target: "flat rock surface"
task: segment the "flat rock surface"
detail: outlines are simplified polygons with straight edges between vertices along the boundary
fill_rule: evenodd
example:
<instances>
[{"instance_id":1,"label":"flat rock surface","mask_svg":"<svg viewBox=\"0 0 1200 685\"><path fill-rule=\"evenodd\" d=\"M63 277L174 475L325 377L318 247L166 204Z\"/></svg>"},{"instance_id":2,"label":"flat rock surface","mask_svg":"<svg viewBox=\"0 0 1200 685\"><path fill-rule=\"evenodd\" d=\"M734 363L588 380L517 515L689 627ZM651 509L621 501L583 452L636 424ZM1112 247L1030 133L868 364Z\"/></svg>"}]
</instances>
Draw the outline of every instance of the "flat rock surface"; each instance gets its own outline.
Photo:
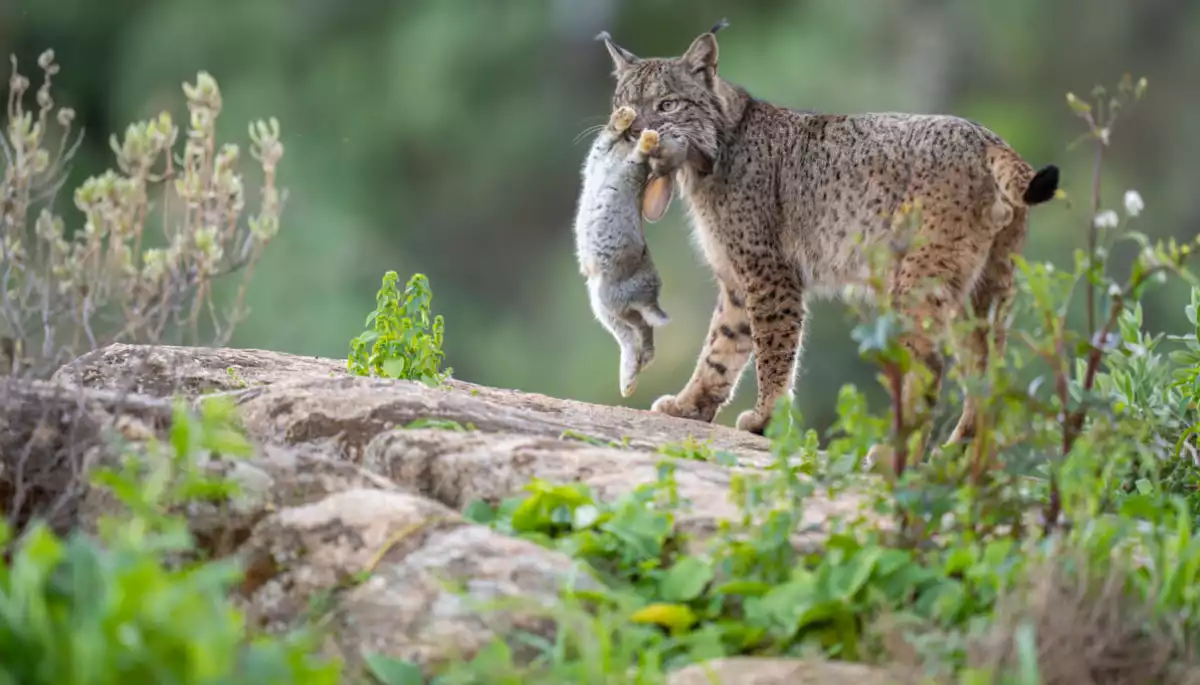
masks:
<instances>
[{"instance_id":1,"label":"flat rock surface","mask_svg":"<svg viewBox=\"0 0 1200 685\"><path fill-rule=\"evenodd\" d=\"M648 449L689 438L709 442L715 448L768 457L769 440L725 426L673 418L642 410L586 403L451 380L444 389L434 390L415 382L351 376L342 360L251 349L129 345L117 343L79 357L58 370L51 380L90 388L128 391L162 398L176 394L193 397L216 392L236 392L250 408L270 404L278 415L318 410L311 419L274 427L289 432L297 439L326 436L317 423L336 409L335 401L347 405L332 418L342 420L362 411L379 415L355 417L365 430L393 427L423 418L445 419L474 424L481 431L501 430L556 438L565 432L618 443L625 441L630 449ZM360 448L364 444L347 430L346 446ZM286 383L287 389L268 387Z\"/></svg>"},{"instance_id":2,"label":"flat rock surface","mask_svg":"<svg viewBox=\"0 0 1200 685\"><path fill-rule=\"evenodd\" d=\"M668 685L883 685L916 684L917 680L910 680L884 669L859 664L812 659L761 658L753 657L735 657L715 660L686 667L671 674L666 681Z\"/></svg>"},{"instance_id":3,"label":"flat rock surface","mask_svg":"<svg viewBox=\"0 0 1200 685\"><path fill-rule=\"evenodd\" d=\"M301 356L256 349L186 347L164 345L158 346L115 343L78 357L57 370L50 380L91 388L128 391L150 396L167 397L174 395L194 396L210 392L229 391L296 378L324 378L349 376L345 360Z\"/></svg>"},{"instance_id":4,"label":"flat rock surface","mask_svg":"<svg viewBox=\"0 0 1200 685\"><path fill-rule=\"evenodd\" d=\"M485 433L502 432L549 438L570 437L603 442L635 450L653 450L663 445L691 439L707 443L712 449L729 451L765 464L769 459L769 440L727 427L669 417L652 412L554 399L539 395L466 386L433 389L415 382L376 378L346 377L294 380L242 390L234 394L250 432L262 439L292 444L327 440L348 459L360 460L367 445L378 433L402 428L417 420L449 420Z\"/></svg>"}]
</instances>

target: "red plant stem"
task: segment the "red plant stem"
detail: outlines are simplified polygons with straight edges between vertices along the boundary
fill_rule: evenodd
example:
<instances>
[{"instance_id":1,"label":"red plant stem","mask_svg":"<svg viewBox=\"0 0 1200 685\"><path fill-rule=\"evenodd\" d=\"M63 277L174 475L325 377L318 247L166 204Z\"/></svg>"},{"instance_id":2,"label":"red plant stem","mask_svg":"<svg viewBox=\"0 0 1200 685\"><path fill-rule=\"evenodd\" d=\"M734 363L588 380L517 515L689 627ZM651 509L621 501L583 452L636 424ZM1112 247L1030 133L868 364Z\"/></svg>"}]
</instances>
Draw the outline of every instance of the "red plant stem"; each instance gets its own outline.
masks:
<instances>
[{"instance_id":1,"label":"red plant stem","mask_svg":"<svg viewBox=\"0 0 1200 685\"><path fill-rule=\"evenodd\" d=\"M907 456L907 442L904 427L903 398L903 374L894 364L890 364L887 369L890 382L893 406L893 430L895 438L895 450L893 468L896 479L900 478L906 468Z\"/></svg>"},{"instance_id":2,"label":"red plant stem","mask_svg":"<svg viewBox=\"0 0 1200 685\"><path fill-rule=\"evenodd\" d=\"M1052 469L1050 473L1050 497L1046 512L1044 524L1044 533L1049 536L1057 525L1062 506L1061 501L1061 495L1056 472Z\"/></svg>"},{"instance_id":3,"label":"red plant stem","mask_svg":"<svg viewBox=\"0 0 1200 685\"><path fill-rule=\"evenodd\" d=\"M1089 350L1082 390L1086 393L1093 389L1098 368L1103 358L1103 351L1101 346L1105 344L1123 309L1123 298L1116 297L1108 318L1098 340L1094 340ZM1062 437L1062 455L1065 460L1081 432L1086 415L1086 407L1081 407L1069 412L1065 409L1067 400L1065 380L1065 373L1060 371L1060 398L1065 412ZM1050 499L1047 507L1045 524L1047 534L1056 526L1058 517L1061 511L1061 497L1055 472L1052 469Z\"/></svg>"},{"instance_id":4,"label":"red plant stem","mask_svg":"<svg viewBox=\"0 0 1200 685\"><path fill-rule=\"evenodd\" d=\"M1091 210L1088 227L1088 244L1089 264L1088 285L1086 293L1087 297L1087 318L1089 339L1095 334L1095 286L1092 281L1090 271L1094 266L1096 258L1098 228L1095 224L1095 218L1099 210L1101 174L1104 144L1103 139L1097 134L1095 144L1095 150L1093 170L1091 204Z\"/></svg>"}]
</instances>

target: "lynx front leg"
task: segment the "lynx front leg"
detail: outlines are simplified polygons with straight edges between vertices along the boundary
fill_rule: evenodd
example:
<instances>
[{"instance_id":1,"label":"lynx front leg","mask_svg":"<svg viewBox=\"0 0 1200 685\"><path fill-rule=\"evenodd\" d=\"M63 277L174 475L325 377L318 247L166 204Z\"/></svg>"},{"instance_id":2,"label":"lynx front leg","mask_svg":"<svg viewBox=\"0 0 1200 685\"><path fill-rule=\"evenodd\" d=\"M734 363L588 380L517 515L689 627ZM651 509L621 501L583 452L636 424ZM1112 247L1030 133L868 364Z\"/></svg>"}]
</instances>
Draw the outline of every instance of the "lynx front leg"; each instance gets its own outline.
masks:
<instances>
[{"instance_id":1,"label":"lynx front leg","mask_svg":"<svg viewBox=\"0 0 1200 685\"><path fill-rule=\"evenodd\" d=\"M721 283L718 301L710 323L709 332L691 379L677 395L665 395L653 403L652 410L672 416L710 422L714 420L720 408L728 402L747 363L752 350L750 321L746 309L744 297Z\"/></svg>"},{"instance_id":2,"label":"lynx front leg","mask_svg":"<svg viewBox=\"0 0 1200 685\"><path fill-rule=\"evenodd\" d=\"M746 277L748 298L747 302L752 332L758 390L755 407L739 415L736 426L740 429L763 435L778 400L783 397L790 397L804 330L805 307L801 285L795 271L783 264L776 264L768 268L760 261L755 266L755 271Z\"/></svg>"}]
</instances>

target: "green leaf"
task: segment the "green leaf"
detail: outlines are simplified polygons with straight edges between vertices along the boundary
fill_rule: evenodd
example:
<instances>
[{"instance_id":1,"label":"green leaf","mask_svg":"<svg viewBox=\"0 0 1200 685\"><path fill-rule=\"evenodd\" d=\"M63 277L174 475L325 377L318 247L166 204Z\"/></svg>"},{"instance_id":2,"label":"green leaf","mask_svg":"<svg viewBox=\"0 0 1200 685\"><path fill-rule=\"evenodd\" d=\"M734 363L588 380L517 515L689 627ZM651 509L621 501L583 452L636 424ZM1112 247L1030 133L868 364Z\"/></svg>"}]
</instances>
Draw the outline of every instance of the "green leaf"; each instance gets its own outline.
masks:
<instances>
[{"instance_id":1,"label":"green leaf","mask_svg":"<svg viewBox=\"0 0 1200 685\"><path fill-rule=\"evenodd\" d=\"M1120 512L1122 516L1135 519L1156 520L1161 516L1162 508L1157 500L1144 494L1127 496L1121 503Z\"/></svg>"},{"instance_id":2,"label":"green leaf","mask_svg":"<svg viewBox=\"0 0 1200 685\"><path fill-rule=\"evenodd\" d=\"M401 357L388 357L381 363L381 369L384 375L391 378L403 378L405 369L407 368L407 360Z\"/></svg>"},{"instance_id":3,"label":"green leaf","mask_svg":"<svg viewBox=\"0 0 1200 685\"><path fill-rule=\"evenodd\" d=\"M640 609L630 616L630 622L642 624L653 624L662 626L674 631L681 631L693 625L699 619L687 605L667 603L654 603Z\"/></svg>"},{"instance_id":4,"label":"green leaf","mask_svg":"<svg viewBox=\"0 0 1200 685\"><path fill-rule=\"evenodd\" d=\"M972 545L953 548L947 556L944 569L946 574L951 575L961 573L970 568L975 563L975 549Z\"/></svg>"},{"instance_id":5,"label":"green leaf","mask_svg":"<svg viewBox=\"0 0 1200 685\"><path fill-rule=\"evenodd\" d=\"M534 531L544 528L549 522L548 514L543 507L543 498L536 494L526 498L516 507L511 516L511 525L514 530L519 532Z\"/></svg>"},{"instance_id":6,"label":"green leaf","mask_svg":"<svg viewBox=\"0 0 1200 685\"><path fill-rule=\"evenodd\" d=\"M371 675L383 685L423 685L424 680L420 667L410 662L396 659L377 653L368 653L364 658Z\"/></svg>"},{"instance_id":7,"label":"green leaf","mask_svg":"<svg viewBox=\"0 0 1200 685\"><path fill-rule=\"evenodd\" d=\"M760 581L744 580L736 580L718 586L714 591L715 594L728 595L735 595L747 597L755 597L763 595L770 591L773 586L768 583Z\"/></svg>"},{"instance_id":8,"label":"green leaf","mask_svg":"<svg viewBox=\"0 0 1200 685\"><path fill-rule=\"evenodd\" d=\"M713 569L706 561L698 557L688 556L681 559L664 574L659 583L660 593L663 599L672 602L683 602L690 601L700 596L706 586L710 583L714 576Z\"/></svg>"},{"instance_id":9,"label":"green leaf","mask_svg":"<svg viewBox=\"0 0 1200 685\"><path fill-rule=\"evenodd\" d=\"M583 530L591 527L600 519L600 512L599 508L591 504L584 504L576 508L573 513L572 527L577 530Z\"/></svg>"},{"instance_id":10,"label":"green leaf","mask_svg":"<svg viewBox=\"0 0 1200 685\"><path fill-rule=\"evenodd\" d=\"M463 512L464 519L479 524L490 524L496 517L496 509L482 499L474 499L465 508Z\"/></svg>"},{"instance_id":11,"label":"green leaf","mask_svg":"<svg viewBox=\"0 0 1200 685\"><path fill-rule=\"evenodd\" d=\"M876 561L876 572L881 576L886 576L898 570L907 564L911 563L912 559L911 554L905 550L891 549L883 549Z\"/></svg>"},{"instance_id":12,"label":"green leaf","mask_svg":"<svg viewBox=\"0 0 1200 685\"><path fill-rule=\"evenodd\" d=\"M1018 667L1020 675L1020 682L1024 684L1037 684L1042 682L1040 676L1038 664L1038 651L1036 643L1036 628L1027 621L1017 627L1014 635L1017 654Z\"/></svg>"},{"instance_id":13,"label":"green leaf","mask_svg":"<svg viewBox=\"0 0 1200 685\"><path fill-rule=\"evenodd\" d=\"M883 550L879 547L865 547L854 553L846 563L830 567L829 571L827 589L830 593L830 597L842 601L848 601L858 593L869 579Z\"/></svg>"},{"instance_id":14,"label":"green leaf","mask_svg":"<svg viewBox=\"0 0 1200 685\"><path fill-rule=\"evenodd\" d=\"M1081 114L1086 113L1091 111L1091 105L1079 99L1072 93L1067 93L1066 98L1068 104L1072 111Z\"/></svg>"}]
</instances>

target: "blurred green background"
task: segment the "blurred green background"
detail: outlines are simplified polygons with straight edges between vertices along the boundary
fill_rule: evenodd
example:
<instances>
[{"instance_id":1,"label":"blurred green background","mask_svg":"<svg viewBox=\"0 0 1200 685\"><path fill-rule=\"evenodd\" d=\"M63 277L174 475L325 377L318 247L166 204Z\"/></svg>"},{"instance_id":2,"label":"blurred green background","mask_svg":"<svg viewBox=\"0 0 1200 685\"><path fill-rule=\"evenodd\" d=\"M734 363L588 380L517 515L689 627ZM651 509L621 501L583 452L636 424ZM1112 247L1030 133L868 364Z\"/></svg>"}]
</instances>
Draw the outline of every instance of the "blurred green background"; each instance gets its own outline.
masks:
<instances>
[{"instance_id":1,"label":"blurred green background","mask_svg":"<svg viewBox=\"0 0 1200 685\"><path fill-rule=\"evenodd\" d=\"M238 330L234 345L344 358L386 270L427 273L435 293L434 309L447 317L447 361L464 380L602 403L647 407L659 394L678 390L688 379L711 313L715 286L689 239L682 206L677 201L664 221L646 228L652 254L664 278L663 305L674 321L658 333L658 357L628 401L617 393L617 346L591 316L575 262L571 224L587 142L576 134L607 117L611 87L609 57L594 35L603 28L639 56L676 54L723 15L732 23L720 36L722 76L777 104L837 112L894 110L953 113L977 119L1003 136L1033 164L1059 163L1074 210L1059 202L1035 211L1026 256L1068 264L1083 241L1091 153L1066 147L1083 130L1065 105L1065 91L1086 95L1096 83L1114 84L1125 71L1150 79L1149 98L1117 126L1104 178L1107 206L1116 208L1126 187L1138 188L1148 205L1139 228L1152 236L1193 235L1200 215L1196 161L1200 146L1200 4L1194 0L766 0L740 3L691 0L0 0L0 53L15 53L36 84L35 57L52 46L63 69L56 81L59 102L75 107L88 134L72 175L72 185L112 164L107 135L166 108L183 121L182 82L207 69L224 91L221 139L245 145L248 121L273 115L280 119L287 149L280 180L290 191L282 230L255 274L249 319ZM798 387L799 407L812 426L831 420L838 386L848 382L874 386L873 372L857 360L843 306L830 302L815 307ZM1186 293L1176 288L1154 292L1145 315L1150 326L1181 332ZM736 403L718 419L729 424L753 398L753 376L747 372Z\"/></svg>"}]
</instances>

